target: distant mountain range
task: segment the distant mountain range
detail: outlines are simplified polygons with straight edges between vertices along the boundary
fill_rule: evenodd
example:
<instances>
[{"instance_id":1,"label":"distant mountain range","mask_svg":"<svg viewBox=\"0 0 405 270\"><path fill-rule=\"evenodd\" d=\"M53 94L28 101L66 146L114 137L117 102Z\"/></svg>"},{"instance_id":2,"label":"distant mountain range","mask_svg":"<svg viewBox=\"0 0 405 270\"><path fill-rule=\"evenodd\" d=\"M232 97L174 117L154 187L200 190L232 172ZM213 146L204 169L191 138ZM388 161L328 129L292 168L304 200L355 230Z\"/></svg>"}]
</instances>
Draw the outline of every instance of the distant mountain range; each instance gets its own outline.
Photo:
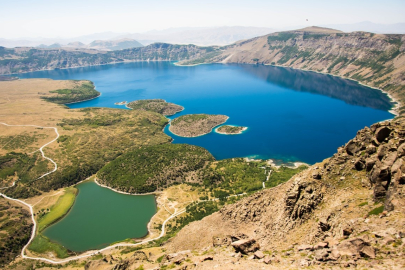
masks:
<instances>
[{"instance_id":1,"label":"distant mountain range","mask_svg":"<svg viewBox=\"0 0 405 270\"><path fill-rule=\"evenodd\" d=\"M128 42L123 42L123 40L130 41L137 41L143 45L148 45L157 42L165 42L175 44L191 44L203 46L216 45L227 45L243 39L247 39L275 32L275 29L258 27L244 27L234 26L235 27L195 28L172 28L164 30L154 30L143 33L117 33L111 32L99 33L67 39L56 38L52 39L38 38L4 39L0 38L0 46L11 48L16 47L34 47L47 48L70 47L75 46L82 49L83 44L89 44L87 48L92 48L94 44L99 50L102 46L106 50L118 50L121 46L113 44L119 41L124 48L130 48ZM105 42L105 45L100 45L101 42ZM108 45L110 42L112 45Z\"/></svg>"},{"instance_id":2,"label":"distant mountain range","mask_svg":"<svg viewBox=\"0 0 405 270\"><path fill-rule=\"evenodd\" d=\"M35 47L40 48L45 48L49 49L60 48L70 48L91 49L95 49L101 51L112 51L133 48L142 47L143 45L137 41L132 39L119 39L117 40L96 40L88 44L87 45L83 43L78 41L74 42L71 42L66 45L61 45L63 44L56 43L49 45L42 44Z\"/></svg>"},{"instance_id":3,"label":"distant mountain range","mask_svg":"<svg viewBox=\"0 0 405 270\"><path fill-rule=\"evenodd\" d=\"M227 45L237 41L251 38L275 32L276 30L271 28L257 27L244 27L237 26L233 27L200 28L174 28L158 31L151 31L140 34L138 33L119 36L122 38L126 37L135 39L145 45L157 42L164 42L174 44L192 44L201 46L222 45Z\"/></svg>"},{"instance_id":4,"label":"distant mountain range","mask_svg":"<svg viewBox=\"0 0 405 270\"><path fill-rule=\"evenodd\" d=\"M153 30L143 33L124 33L110 32L96 33L67 39L59 38L34 38L6 39L0 38L0 46L11 48L14 47L29 47L52 48L66 47L85 48L94 48L100 50L116 50L147 45L157 42L162 42L174 44L192 44L201 46L224 45L228 45L238 41L269 34L280 30L284 31L289 29L277 27L278 28L253 27L234 26L230 27L194 27L172 28L161 30ZM337 24L323 25L326 27L340 30L344 32L363 31L377 33L390 33L405 34L405 23L387 24L379 24L368 21L351 24Z\"/></svg>"}]
</instances>

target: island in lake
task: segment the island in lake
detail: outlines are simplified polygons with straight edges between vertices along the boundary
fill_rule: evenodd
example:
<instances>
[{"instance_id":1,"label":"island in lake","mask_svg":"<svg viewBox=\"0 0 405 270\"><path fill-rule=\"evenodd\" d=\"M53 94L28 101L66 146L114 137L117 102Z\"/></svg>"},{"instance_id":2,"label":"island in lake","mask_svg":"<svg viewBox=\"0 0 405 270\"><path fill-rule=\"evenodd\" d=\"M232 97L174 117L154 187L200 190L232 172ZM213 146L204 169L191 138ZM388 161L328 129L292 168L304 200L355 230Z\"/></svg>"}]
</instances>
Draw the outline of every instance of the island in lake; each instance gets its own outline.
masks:
<instances>
[{"instance_id":1,"label":"island in lake","mask_svg":"<svg viewBox=\"0 0 405 270\"><path fill-rule=\"evenodd\" d=\"M119 102L113 103L116 105L126 105L127 103L127 101L121 101L123 102Z\"/></svg>"},{"instance_id":2,"label":"island in lake","mask_svg":"<svg viewBox=\"0 0 405 270\"><path fill-rule=\"evenodd\" d=\"M195 137L207 134L211 132L213 128L217 126L226 122L229 117L225 115L220 115L198 114L192 114L188 115L184 115L179 117L172 120L169 129L172 133L178 136L187 137Z\"/></svg>"},{"instance_id":3,"label":"island in lake","mask_svg":"<svg viewBox=\"0 0 405 270\"><path fill-rule=\"evenodd\" d=\"M166 102L165 100L161 99L147 99L145 100L139 100L128 103L127 106L129 108L148 111L151 111L159 113L163 115L170 116L175 114L183 110L185 108L181 106L173 103Z\"/></svg>"},{"instance_id":4,"label":"island in lake","mask_svg":"<svg viewBox=\"0 0 405 270\"><path fill-rule=\"evenodd\" d=\"M238 126L224 125L219 127L215 130L218 133L227 135L231 135L242 134L243 132L243 131L247 130L247 127Z\"/></svg>"}]
</instances>

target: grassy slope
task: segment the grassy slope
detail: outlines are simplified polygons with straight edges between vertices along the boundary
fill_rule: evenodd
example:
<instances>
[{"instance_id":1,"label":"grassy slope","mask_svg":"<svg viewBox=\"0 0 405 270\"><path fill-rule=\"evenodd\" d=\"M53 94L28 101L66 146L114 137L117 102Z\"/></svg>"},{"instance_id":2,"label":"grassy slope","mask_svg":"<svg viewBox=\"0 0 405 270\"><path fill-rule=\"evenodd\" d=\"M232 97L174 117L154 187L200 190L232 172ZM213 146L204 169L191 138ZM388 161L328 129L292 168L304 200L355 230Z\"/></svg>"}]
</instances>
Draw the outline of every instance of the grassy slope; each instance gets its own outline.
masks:
<instances>
[{"instance_id":1,"label":"grassy slope","mask_svg":"<svg viewBox=\"0 0 405 270\"><path fill-rule=\"evenodd\" d=\"M70 134L68 135L62 135L58 140L59 147L55 149L52 154L50 149L47 150L59 165L59 170L43 178L39 181L25 182L17 182L16 186L7 190L6 193L14 197L26 197L34 195L41 191L46 191L72 185L94 174L106 164L126 152L143 146L168 143L171 139L161 131L167 122L164 117L158 114L144 111L134 111L111 109L101 109L93 108L91 109L83 109L84 117L80 118L64 118L59 125L60 134ZM34 191L26 193L30 189Z\"/></svg>"},{"instance_id":2,"label":"grassy slope","mask_svg":"<svg viewBox=\"0 0 405 270\"><path fill-rule=\"evenodd\" d=\"M271 168L272 172L269 181L265 183L266 187L273 187L290 179L295 174L308 167L304 166L295 169L284 167L278 168L271 167L264 162L247 162L241 158L233 158L212 163L203 170L199 172L199 178L203 179L204 186L211 191L213 197L222 198L226 196L234 194L249 193L259 190L263 188L263 181L265 181L269 171Z\"/></svg>"},{"instance_id":3,"label":"grassy slope","mask_svg":"<svg viewBox=\"0 0 405 270\"><path fill-rule=\"evenodd\" d=\"M39 232L43 231L46 227L52 224L64 216L70 209L73 206L77 192L76 188L71 187L66 189L65 194L61 197L58 200L55 205L51 207L50 212L48 213L38 220L38 230Z\"/></svg>"},{"instance_id":4,"label":"grassy slope","mask_svg":"<svg viewBox=\"0 0 405 270\"><path fill-rule=\"evenodd\" d=\"M0 268L6 264L11 261L21 252L21 248L28 242L30 236L32 225L29 212L21 207L20 205L0 197Z\"/></svg>"},{"instance_id":5,"label":"grassy slope","mask_svg":"<svg viewBox=\"0 0 405 270\"><path fill-rule=\"evenodd\" d=\"M69 257L69 252L67 249L60 245L56 243L52 242L46 237L40 234L39 234L33 240L28 248L29 250L37 253L42 254L50 252L54 253L58 258L64 258Z\"/></svg>"}]
</instances>

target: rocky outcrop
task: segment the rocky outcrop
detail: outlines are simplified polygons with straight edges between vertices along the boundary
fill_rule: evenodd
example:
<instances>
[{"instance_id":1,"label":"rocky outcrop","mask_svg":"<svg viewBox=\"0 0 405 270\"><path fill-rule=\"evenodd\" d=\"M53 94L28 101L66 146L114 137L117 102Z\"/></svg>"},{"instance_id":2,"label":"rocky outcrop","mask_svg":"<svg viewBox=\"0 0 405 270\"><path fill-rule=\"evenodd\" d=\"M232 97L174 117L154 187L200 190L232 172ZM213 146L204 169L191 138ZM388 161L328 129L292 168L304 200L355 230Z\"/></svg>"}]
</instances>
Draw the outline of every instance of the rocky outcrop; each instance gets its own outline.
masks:
<instances>
[{"instance_id":1,"label":"rocky outcrop","mask_svg":"<svg viewBox=\"0 0 405 270\"><path fill-rule=\"evenodd\" d=\"M332 171L342 164L352 163L355 170L360 171L366 171L369 181L368 185L372 187L374 196L374 200L385 200L385 210L392 211L396 206L401 208L400 197L403 198L402 188L405 182L405 166L404 162L405 136L405 121L401 119L393 121L388 121L375 124L370 127L359 131L354 139L350 141L333 156L328 163L325 164L326 171Z\"/></svg>"}]
</instances>

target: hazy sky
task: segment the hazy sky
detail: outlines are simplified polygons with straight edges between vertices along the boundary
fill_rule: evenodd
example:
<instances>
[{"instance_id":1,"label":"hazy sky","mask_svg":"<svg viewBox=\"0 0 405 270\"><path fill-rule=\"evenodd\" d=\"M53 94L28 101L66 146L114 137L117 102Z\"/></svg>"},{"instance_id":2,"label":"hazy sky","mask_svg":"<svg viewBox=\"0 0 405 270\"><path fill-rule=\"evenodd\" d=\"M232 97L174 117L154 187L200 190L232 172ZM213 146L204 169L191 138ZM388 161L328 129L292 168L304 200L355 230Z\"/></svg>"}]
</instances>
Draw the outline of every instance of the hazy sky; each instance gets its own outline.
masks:
<instances>
[{"instance_id":1,"label":"hazy sky","mask_svg":"<svg viewBox=\"0 0 405 270\"><path fill-rule=\"evenodd\" d=\"M231 0L207 0L201 1L183 0L50 0L0 0L0 38L35 37L71 37L106 31L136 33L155 29L159 30L174 27L248 26L279 28L297 26L354 23L364 21L387 24L405 22L405 0L341 0L337 1L323 0Z\"/></svg>"}]
</instances>

